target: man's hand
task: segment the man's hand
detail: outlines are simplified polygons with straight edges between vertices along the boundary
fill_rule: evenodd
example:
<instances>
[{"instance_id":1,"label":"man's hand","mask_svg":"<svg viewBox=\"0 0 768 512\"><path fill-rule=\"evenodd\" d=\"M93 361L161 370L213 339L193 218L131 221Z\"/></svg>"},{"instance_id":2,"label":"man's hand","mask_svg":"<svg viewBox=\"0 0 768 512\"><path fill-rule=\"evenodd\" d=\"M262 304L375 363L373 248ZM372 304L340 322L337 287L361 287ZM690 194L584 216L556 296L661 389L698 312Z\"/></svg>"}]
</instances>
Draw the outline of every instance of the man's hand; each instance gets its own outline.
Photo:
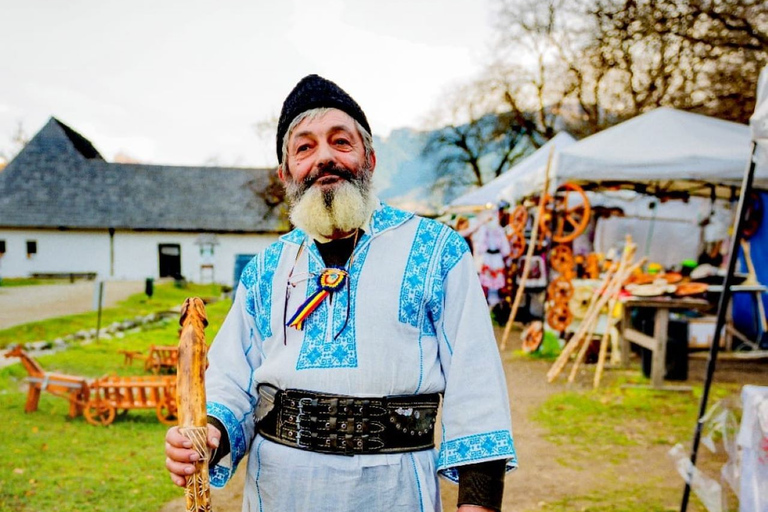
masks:
<instances>
[{"instance_id":1,"label":"man's hand","mask_svg":"<svg viewBox=\"0 0 768 512\"><path fill-rule=\"evenodd\" d=\"M182 488L186 485L186 476L192 474L195 470L194 462L199 459L199 455L192 447L192 442L180 433L178 427L174 426L168 430L165 439L166 467L170 473L171 481ZM209 448L214 449L218 447L221 436L221 432L214 426L207 424L208 430L207 441Z\"/></svg>"}]
</instances>

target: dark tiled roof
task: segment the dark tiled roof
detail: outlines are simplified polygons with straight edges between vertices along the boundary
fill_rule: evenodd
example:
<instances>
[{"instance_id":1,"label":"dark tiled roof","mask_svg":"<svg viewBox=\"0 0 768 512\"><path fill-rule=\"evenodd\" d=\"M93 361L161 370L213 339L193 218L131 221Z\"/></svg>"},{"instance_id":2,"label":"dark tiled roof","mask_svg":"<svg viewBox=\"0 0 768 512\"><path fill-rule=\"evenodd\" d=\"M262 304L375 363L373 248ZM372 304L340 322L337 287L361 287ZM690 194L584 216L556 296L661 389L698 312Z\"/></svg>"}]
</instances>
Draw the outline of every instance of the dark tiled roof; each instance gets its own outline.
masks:
<instances>
[{"instance_id":1,"label":"dark tiled roof","mask_svg":"<svg viewBox=\"0 0 768 512\"><path fill-rule=\"evenodd\" d=\"M280 232L287 228L278 216L279 207L271 209L258 194L267 188L275 169L222 168L218 167L190 167L107 163L88 140L53 117L45 126L0 174L0 227L29 227L99 229L112 227L116 229L230 232Z\"/></svg>"}]
</instances>

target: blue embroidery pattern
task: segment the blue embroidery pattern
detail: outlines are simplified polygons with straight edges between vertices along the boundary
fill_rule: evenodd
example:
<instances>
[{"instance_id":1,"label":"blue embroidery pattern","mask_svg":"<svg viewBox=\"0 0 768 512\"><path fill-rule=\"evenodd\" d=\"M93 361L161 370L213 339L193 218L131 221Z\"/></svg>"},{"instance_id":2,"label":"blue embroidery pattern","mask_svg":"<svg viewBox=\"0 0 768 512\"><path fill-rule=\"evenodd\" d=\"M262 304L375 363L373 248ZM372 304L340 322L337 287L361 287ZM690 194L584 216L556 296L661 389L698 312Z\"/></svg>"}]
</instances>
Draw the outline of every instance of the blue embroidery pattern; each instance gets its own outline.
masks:
<instances>
[{"instance_id":1,"label":"blue embroidery pattern","mask_svg":"<svg viewBox=\"0 0 768 512\"><path fill-rule=\"evenodd\" d=\"M447 234L446 241L442 251L441 272L444 278L461 259L465 253L469 253L469 248L465 240L456 232L449 228L445 227Z\"/></svg>"},{"instance_id":2,"label":"blue embroidery pattern","mask_svg":"<svg viewBox=\"0 0 768 512\"><path fill-rule=\"evenodd\" d=\"M241 282L246 290L245 306L247 311L254 319L257 328L262 339L270 338L272 334L271 327L272 283L282 250L283 244L278 242L270 245L267 249L250 261L243 270L241 277Z\"/></svg>"},{"instance_id":3,"label":"blue embroidery pattern","mask_svg":"<svg viewBox=\"0 0 768 512\"><path fill-rule=\"evenodd\" d=\"M280 237L280 240L296 244L301 244L306 236L302 230L298 229L295 229L291 231Z\"/></svg>"},{"instance_id":4,"label":"blue embroidery pattern","mask_svg":"<svg viewBox=\"0 0 768 512\"><path fill-rule=\"evenodd\" d=\"M258 255L252 259L244 268L241 274L240 282L244 287L246 291L245 302L245 306L246 310L250 315L255 316L256 312L256 300L255 287L257 272L256 268Z\"/></svg>"},{"instance_id":5,"label":"blue embroidery pattern","mask_svg":"<svg viewBox=\"0 0 768 512\"><path fill-rule=\"evenodd\" d=\"M260 309L258 313L254 318L262 340L267 339L272 336L271 324L272 300L272 292L274 276L276 271L283 248L283 244L279 243L274 243L268 247L260 257L260 275L258 280Z\"/></svg>"},{"instance_id":6,"label":"blue embroidery pattern","mask_svg":"<svg viewBox=\"0 0 768 512\"><path fill-rule=\"evenodd\" d=\"M439 223L421 219L413 242L406 266L401 287L399 311L399 321L415 327L419 325L420 313L425 297L425 283L430 265L436 246L435 241L442 227Z\"/></svg>"},{"instance_id":7,"label":"blue embroidery pattern","mask_svg":"<svg viewBox=\"0 0 768 512\"><path fill-rule=\"evenodd\" d=\"M423 318L421 330L422 334L435 335L435 324L441 318L444 302L443 286L448 274L453 268L469 250L468 246L462 237L450 228L444 227L440 235L439 252L441 256L439 272L435 272L430 283L431 289L427 301L427 315Z\"/></svg>"},{"instance_id":8,"label":"blue embroidery pattern","mask_svg":"<svg viewBox=\"0 0 768 512\"><path fill-rule=\"evenodd\" d=\"M374 212L371 221L371 228L373 232L378 234L382 231L400 225L415 215L412 213L397 209L387 205L382 205L382 207Z\"/></svg>"},{"instance_id":9,"label":"blue embroidery pattern","mask_svg":"<svg viewBox=\"0 0 768 512\"><path fill-rule=\"evenodd\" d=\"M345 288L334 294L331 301L325 300L307 319L305 325L305 333L296 368L298 370L324 368L356 368L358 364L357 357L355 328L357 285L359 276L370 246L368 238L362 237L354 256L353 266L349 269L350 276ZM318 276L322 269L319 262L310 259L310 272ZM315 291L317 285L307 287L307 297ZM329 327L328 317L331 307L334 313Z\"/></svg>"},{"instance_id":10,"label":"blue embroidery pattern","mask_svg":"<svg viewBox=\"0 0 768 512\"><path fill-rule=\"evenodd\" d=\"M225 427L229 436L232 465L231 469L221 465L217 465L209 469L211 485L218 488L223 487L235 471L239 463L245 454L246 448L246 441L242 426L232 411L224 405L214 402L207 403L207 414L220 420Z\"/></svg>"},{"instance_id":11,"label":"blue embroidery pattern","mask_svg":"<svg viewBox=\"0 0 768 512\"><path fill-rule=\"evenodd\" d=\"M516 461L516 457L513 440L509 430L499 430L491 432L464 437L442 443L438 460L438 467L441 471L459 464L496 458L506 457ZM517 463L513 463L510 467L514 467Z\"/></svg>"}]
</instances>

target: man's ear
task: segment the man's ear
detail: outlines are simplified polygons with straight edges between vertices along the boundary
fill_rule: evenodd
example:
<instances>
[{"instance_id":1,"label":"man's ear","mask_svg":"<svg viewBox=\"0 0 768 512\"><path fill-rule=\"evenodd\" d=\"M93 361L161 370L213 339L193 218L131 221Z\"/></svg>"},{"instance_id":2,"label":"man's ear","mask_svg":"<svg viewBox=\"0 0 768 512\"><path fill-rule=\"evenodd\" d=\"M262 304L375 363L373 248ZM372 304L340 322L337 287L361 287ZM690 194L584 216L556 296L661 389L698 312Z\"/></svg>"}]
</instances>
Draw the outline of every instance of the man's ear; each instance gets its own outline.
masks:
<instances>
[{"instance_id":1,"label":"man's ear","mask_svg":"<svg viewBox=\"0 0 768 512\"><path fill-rule=\"evenodd\" d=\"M280 164L277 168L277 175L281 182L285 183L286 179L285 178L284 164Z\"/></svg>"},{"instance_id":2,"label":"man's ear","mask_svg":"<svg viewBox=\"0 0 768 512\"><path fill-rule=\"evenodd\" d=\"M371 151L369 162L370 160L370 171L372 175L374 171L376 164L376 156L375 151Z\"/></svg>"}]
</instances>

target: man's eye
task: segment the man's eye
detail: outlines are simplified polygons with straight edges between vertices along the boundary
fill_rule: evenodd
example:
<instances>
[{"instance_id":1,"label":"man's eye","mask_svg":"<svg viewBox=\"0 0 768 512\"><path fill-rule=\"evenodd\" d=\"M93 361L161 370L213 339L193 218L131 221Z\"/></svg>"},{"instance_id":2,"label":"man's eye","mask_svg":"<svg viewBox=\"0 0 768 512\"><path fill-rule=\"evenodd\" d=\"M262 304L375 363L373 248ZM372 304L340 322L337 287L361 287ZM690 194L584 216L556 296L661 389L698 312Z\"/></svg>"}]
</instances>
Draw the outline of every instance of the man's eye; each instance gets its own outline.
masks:
<instances>
[{"instance_id":1,"label":"man's eye","mask_svg":"<svg viewBox=\"0 0 768 512\"><path fill-rule=\"evenodd\" d=\"M305 144L298 146L296 150L297 153L303 152L309 149L309 145L308 144Z\"/></svg>"},{"instance_id":2,"label":"man's eye","mask_svg":"<svg viewBox=\"0 0 768 512\"><path fill-rule=\"evenodd\" d=\"M336 139L335 143L337 144L344 145L348 145L350 144L349 140L348 140L344 138L338 138L340 139Z\"/></svg>"}]
</instances>

